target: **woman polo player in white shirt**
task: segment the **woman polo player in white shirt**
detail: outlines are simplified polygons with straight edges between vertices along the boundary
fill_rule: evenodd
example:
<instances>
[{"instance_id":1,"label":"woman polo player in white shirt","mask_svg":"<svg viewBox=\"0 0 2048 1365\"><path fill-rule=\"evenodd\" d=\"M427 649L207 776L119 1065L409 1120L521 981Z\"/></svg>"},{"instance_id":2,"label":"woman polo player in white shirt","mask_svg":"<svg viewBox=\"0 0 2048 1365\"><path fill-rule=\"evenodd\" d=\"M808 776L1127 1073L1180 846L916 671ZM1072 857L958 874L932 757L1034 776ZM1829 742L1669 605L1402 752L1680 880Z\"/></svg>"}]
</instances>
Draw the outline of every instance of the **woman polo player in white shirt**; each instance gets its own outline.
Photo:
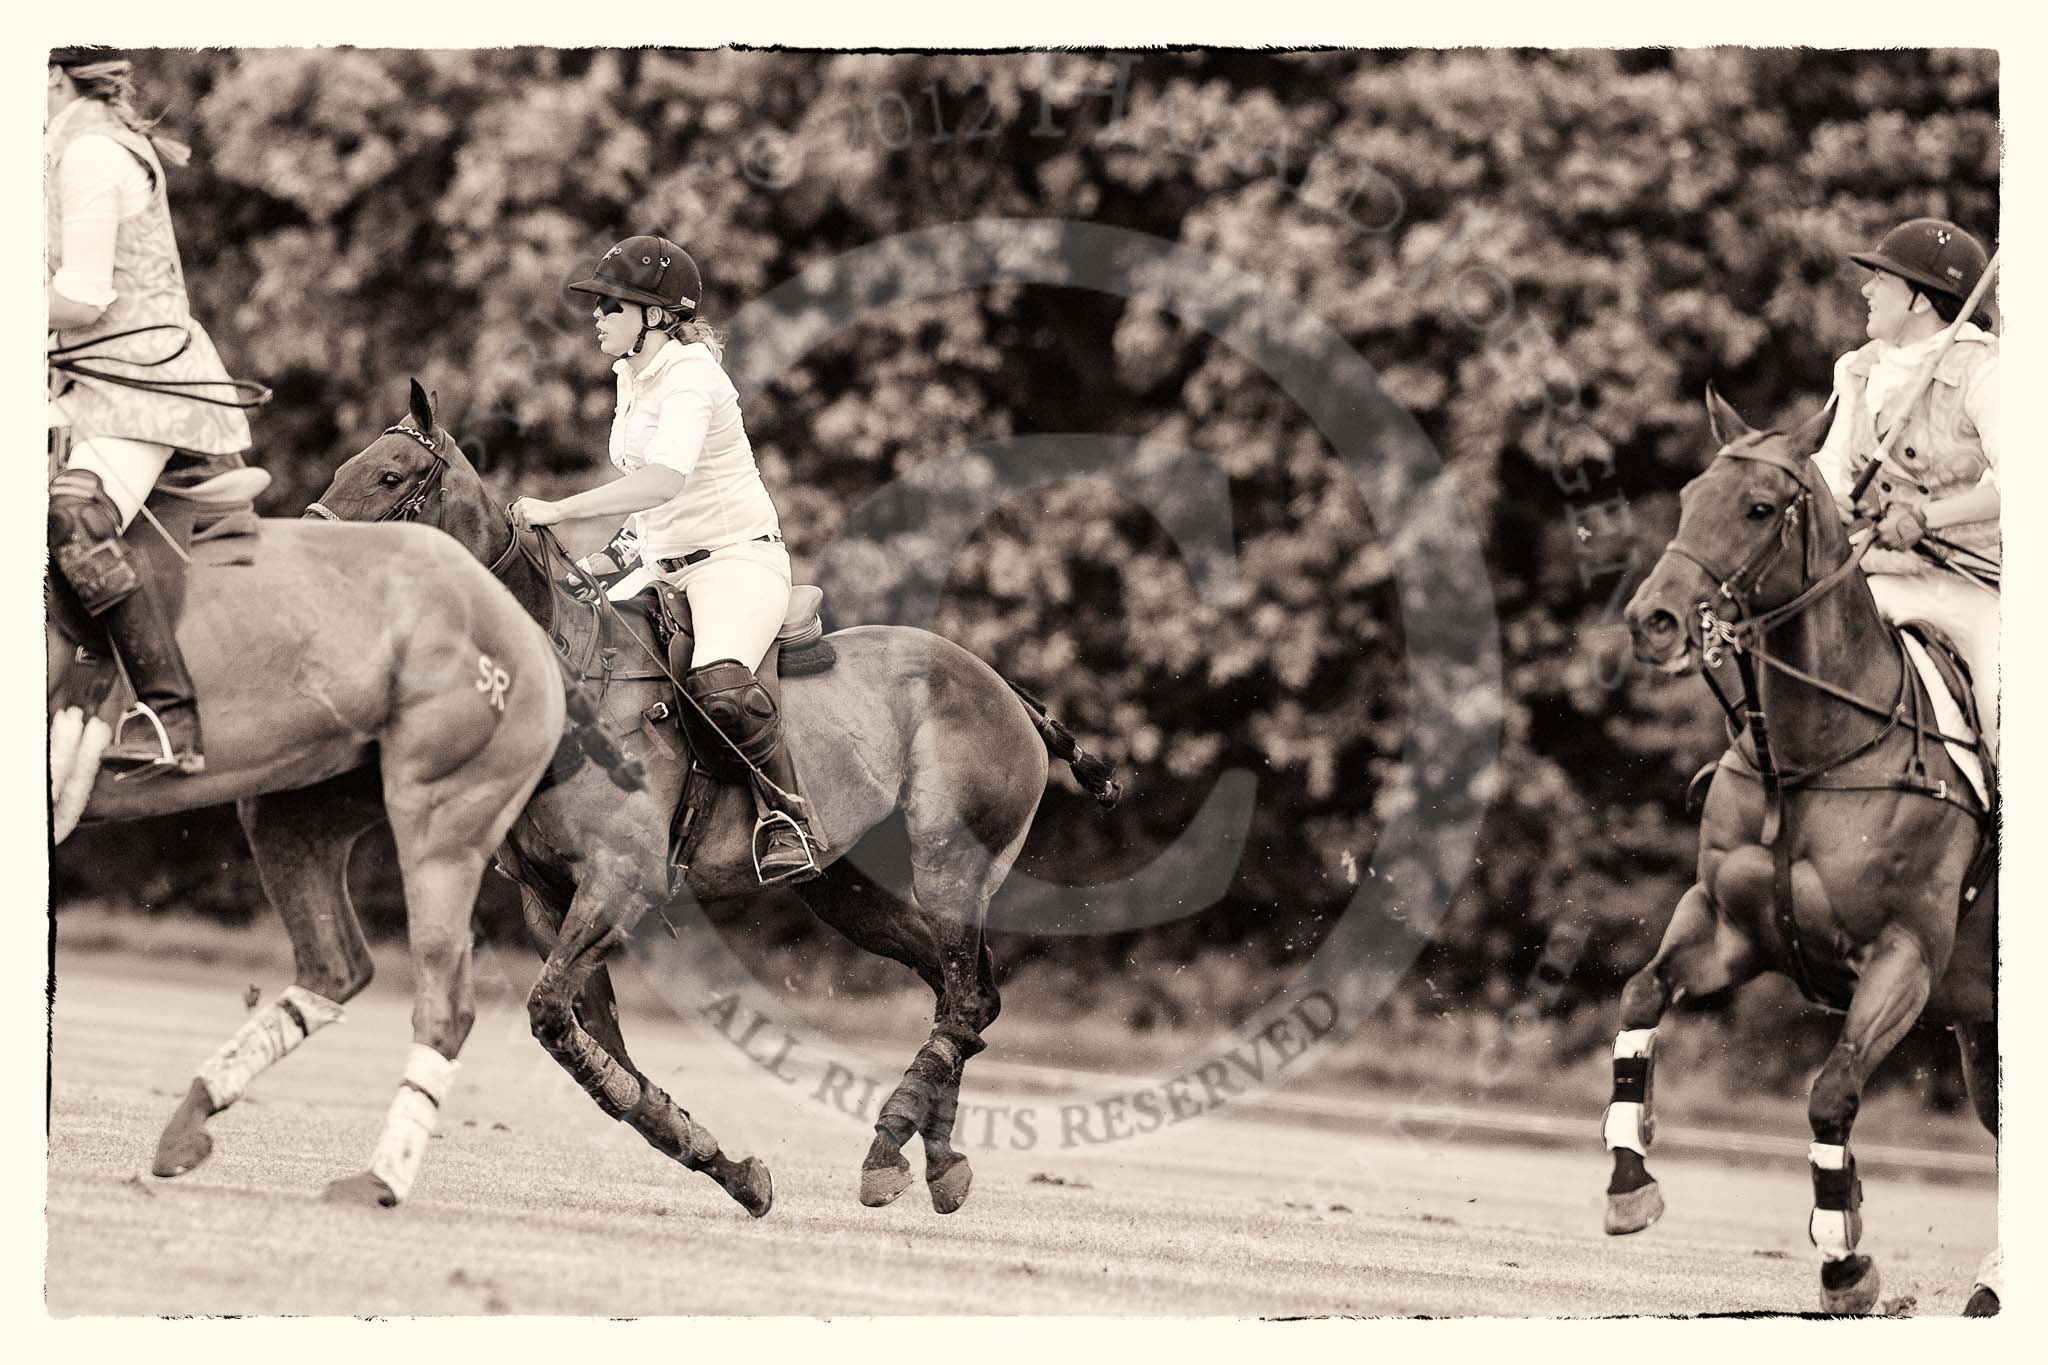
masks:
<instances>
[{"instance_id":1,"label":"woman polo player in white shirt","mask_svg":"<svg viewBox=\"0 0 2048 1365\"><path fill-rule=\"evenodd\" d=\"M735 388L722 368L716 334L696 318L702 283L696 264L677 244L657 236L634 236L607 250L590 276L569 286L599 299L594 311L599 349L615 359L618 395L608 455L624 476L557 502L523 497L511 504L514 523L527 528L575 519L625 516L644 564L687 595L695 639L684 690L784 797L754 784L764 819L756 828L756 856L764 885L815 874L821 841L797 786L775 703L754 672L771 645L788 609L792 573L777 517L744 429Z\"/></svg>"}]
</instances>

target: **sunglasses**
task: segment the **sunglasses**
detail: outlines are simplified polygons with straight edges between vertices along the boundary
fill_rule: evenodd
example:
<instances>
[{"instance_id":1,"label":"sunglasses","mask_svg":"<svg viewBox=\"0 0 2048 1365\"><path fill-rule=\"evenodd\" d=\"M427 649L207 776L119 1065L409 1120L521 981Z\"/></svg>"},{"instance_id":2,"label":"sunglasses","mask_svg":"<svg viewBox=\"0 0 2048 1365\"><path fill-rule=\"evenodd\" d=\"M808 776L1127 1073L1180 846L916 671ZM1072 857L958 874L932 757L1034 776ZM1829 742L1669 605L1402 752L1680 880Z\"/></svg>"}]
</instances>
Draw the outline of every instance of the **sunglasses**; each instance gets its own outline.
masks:
<instances>
[{"instance_id":1,"label":"sunglasses","mask_svg":"<svg viewBox=\"0 0 2048 1365\"><path fill-rule=\"evenodd\" d=\"M623 301L613 298L602 298L596 305L593 311L595 317L607 317L623 312L627 306Z\"/></svg>"}]
</instances>

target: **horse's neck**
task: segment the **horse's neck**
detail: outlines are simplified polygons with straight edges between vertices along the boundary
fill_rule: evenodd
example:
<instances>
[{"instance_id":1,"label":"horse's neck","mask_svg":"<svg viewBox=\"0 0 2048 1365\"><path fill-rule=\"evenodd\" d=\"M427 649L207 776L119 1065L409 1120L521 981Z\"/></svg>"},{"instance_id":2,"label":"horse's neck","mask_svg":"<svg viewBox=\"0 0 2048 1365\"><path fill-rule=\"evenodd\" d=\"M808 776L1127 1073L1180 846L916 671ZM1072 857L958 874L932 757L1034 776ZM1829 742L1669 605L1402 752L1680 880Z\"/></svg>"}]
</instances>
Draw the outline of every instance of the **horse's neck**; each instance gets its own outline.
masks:
<instances>
[{"instance_id":1,"label":"horse's neck","mask_svg":"<svg viewBox=\"0 0 2048 1365\"><path fill-rule=\"evenodd\" d=\"M552 614L553 587L547 575L539 566L539 556L522 552L518 532L508 520L494 511L501 504L493 491L478 478L478 484L484 488L483 508L475 513L472 524L457 535L485 565L491 569L529 614L546 626Z\"/></svg>"},{"instance_id":2,"label":"horse's neck","mask_svg":"<svg viewBox=\"0 0 2048 1365\"><path fill-rule=\"evenodd\" d=\"M1766 650L1786 663L1882 711L1889 711L1898 693L1902 663L1861 572L1855 572L1838 588L1771 630L1766 637ZM1782 766L1795 769L1837 758L1860 740L1871 738L1887 722L1801 680L1766 666L1759 668L1762 699L1769 718L1771 745Z\"/></svg>"}]
</instances>

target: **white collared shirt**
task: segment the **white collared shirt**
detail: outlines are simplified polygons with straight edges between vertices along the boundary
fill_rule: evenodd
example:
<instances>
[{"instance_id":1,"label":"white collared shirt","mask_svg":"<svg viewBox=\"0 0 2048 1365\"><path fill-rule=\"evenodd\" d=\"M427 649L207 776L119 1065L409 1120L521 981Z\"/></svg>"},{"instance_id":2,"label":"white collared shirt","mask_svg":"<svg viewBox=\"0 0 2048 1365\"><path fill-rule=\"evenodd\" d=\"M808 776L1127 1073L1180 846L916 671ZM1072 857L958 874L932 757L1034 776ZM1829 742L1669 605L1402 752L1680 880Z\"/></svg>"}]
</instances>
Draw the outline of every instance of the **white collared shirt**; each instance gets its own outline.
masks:
<instances>
[{"instance_id":1,"label":"white collared shirt","mask_svg":"<svg viewBox=\"0 0 2048 1365\"><path fill-rule=\"evenodd\" d=\"M619 399L608 446L612 463L627 474L653 463L675 470L686 477L677 497L633 516L628 523L646 560L663 558L779 534L779 520L759 472L743 426L735 386L706 346L662 336L652 361L636 376L628 359L615 362Z\"/></svg>"},{"instance_id":2,"label":"white collared shirt","mask_svg":"<svg viewBox=\"0 0 2048 1365\"><path fill-rule=\"evenodd\" d=\"M57 292L77 303L100 308L109 305L117 298L112 282L118 223L148 208L152 191L151 177L136 157L111 137L86 133L73 141L57 165L48 169L51 182L45 190L59 197L63 227L60 267L49 282ZM78 98L58 112L46 130L46 146L87 101Z\"/></svg>"}]
</instances>

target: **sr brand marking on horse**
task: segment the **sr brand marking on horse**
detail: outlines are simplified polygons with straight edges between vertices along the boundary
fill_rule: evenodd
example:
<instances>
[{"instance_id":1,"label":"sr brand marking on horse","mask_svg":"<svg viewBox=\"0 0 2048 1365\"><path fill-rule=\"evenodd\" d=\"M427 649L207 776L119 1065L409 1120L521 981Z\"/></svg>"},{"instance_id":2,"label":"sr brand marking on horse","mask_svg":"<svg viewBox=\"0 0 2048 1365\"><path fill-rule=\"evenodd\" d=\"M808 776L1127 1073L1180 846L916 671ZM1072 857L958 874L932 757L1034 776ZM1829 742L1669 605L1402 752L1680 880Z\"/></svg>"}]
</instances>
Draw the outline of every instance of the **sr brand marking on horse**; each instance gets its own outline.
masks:
<instances>
[{"instance_id":1,"label":"sr brand marking on horse","mask_svg":"<svg viewBox=\"0 0 2048 1365\"><path fill-rule=\"evenodd\" d=\"M510 673L499 665L487 654L480 654L478 662L478 678L474 685L480 693L484 693L489 704L502 715L505 710L505 693L512 680Z\"/></svg>"}]
</instances>

